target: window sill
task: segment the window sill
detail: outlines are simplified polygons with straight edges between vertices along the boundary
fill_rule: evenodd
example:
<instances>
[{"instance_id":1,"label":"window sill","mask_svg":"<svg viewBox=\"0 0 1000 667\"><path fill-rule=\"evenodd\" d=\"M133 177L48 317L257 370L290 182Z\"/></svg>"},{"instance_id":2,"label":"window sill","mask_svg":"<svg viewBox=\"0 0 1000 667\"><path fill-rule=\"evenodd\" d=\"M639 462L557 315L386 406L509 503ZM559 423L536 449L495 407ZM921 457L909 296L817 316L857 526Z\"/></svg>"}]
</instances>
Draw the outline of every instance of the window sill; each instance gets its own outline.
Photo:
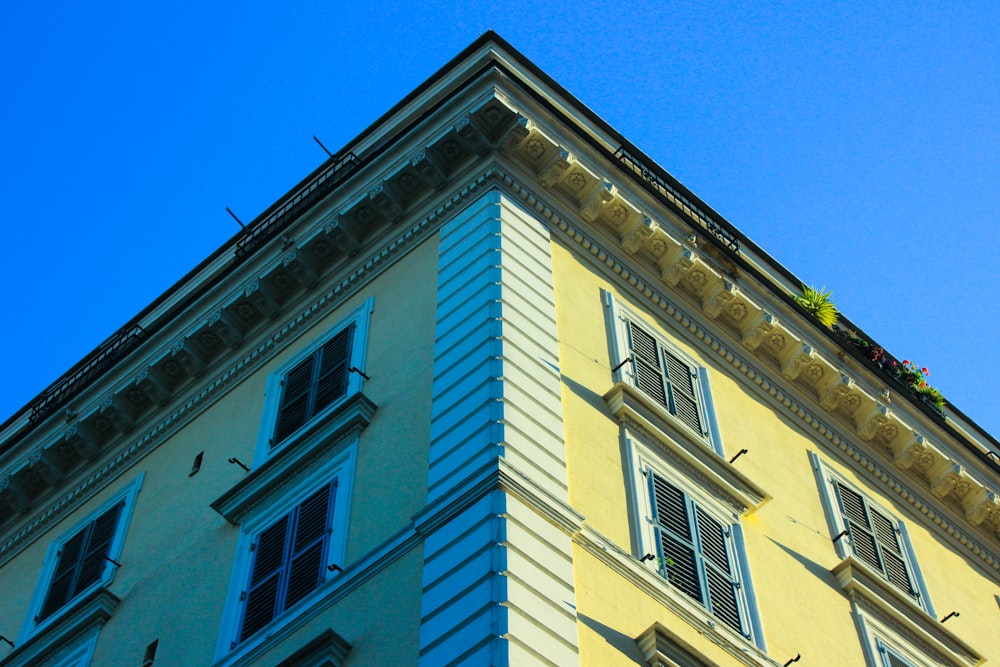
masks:
<instances>
[{"instance_id":1,"label":"window sill","mask_svg":"<svg viewBox=\"0 0 1000 667\"><path fill-rule=\"evenodd\" d=\"M0 663L1 667L18 667L38 664L66 647L87 631L104 625L109 619L121 600L102 585L71 602L45 627L17 645L15 649Z\"/></svg>"},{"instance_id":2,"label":"window sill","mask_svg":"<svg viewBox=\"0 0 1000 667\"><path fill-rule=\"evenodd\" d=\"M950 665L979 665L984 658L936 619L931 616L912 599L889 582L871 567L852 556L848 556L834 567L831 572L850 599L876 612L883 618L907 634L917 638L938 654L947 658Z\"/></svg>"},{"instance_id":3,"label":"window sill","mask_svg":"<svg viewBox=\"0 0 1000 667\"><path fill-rule=\"evenodd\" d=\"M358 433L370 423L377 406L362 393L355 393L321 418L310 424L304 432L292 442L286 442L268 459L210 505L231 524L237 525L255 508L260 506L270 497L283 491L289 481L295 477L308 465L330 451L348 436Z\"/></svg>"},{"instance_id":4,"label":"window sill","mask_svg":"<svg viewBox=\"0 0 1000 667\"><path fill-rule=\"evenodd\" d=\"M720 647L729 655L731 663L751 667L778 667L779 663L770 658L763 649L710 614L707 610L671 584L664 578L638 561L636 557L622 550L605 536L586 525L573 537L574 542L626 580L635 586L691 627L713 644Z\"/></svg>"},{"instance_id":5,"label":"window sill","mask_svg":"<svg viewBox=\"0 0 1000 667\"><path fill-rule=\"evenodd\" d=\"M346 659L351 647L340 635L328 628L290 656L278 664L277 667L340 667Z\"/></svg>"},{"instance_id":6,"label":"window sill","mask_svg":"<svg viewBox=\"0 0 1000 667\"><path fill-rule=\"evenodd\" d=\"M773 497L703 442L691 442L689 438L672 436L671 432L676 430L665 426L673 421L673 417L666 414L638 389L625 382L618 382L603 397L613 414L620 422L637 427L658 443L672 455L701 476L728 498L730 502L740 507L740 514L751 514Z\"/></svg>"}]
</instances>

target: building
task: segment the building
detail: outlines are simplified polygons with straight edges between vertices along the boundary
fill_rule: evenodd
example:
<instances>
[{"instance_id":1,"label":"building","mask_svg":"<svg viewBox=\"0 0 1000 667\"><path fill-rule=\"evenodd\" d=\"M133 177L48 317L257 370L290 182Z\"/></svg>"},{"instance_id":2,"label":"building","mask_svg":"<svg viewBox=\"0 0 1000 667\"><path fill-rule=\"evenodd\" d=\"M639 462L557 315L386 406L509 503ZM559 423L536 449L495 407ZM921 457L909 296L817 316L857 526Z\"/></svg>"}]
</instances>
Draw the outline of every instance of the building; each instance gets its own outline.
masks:
<instances>
[{"instance_id":1,"label":"building","mask_svg":"<svg viewBox=\"0 0 1000 667\"><path fill-rule=\"evenodd\" d=\"M391 110L2 427L0 450L0 665L504 665L866 665L870 667L967 666L1000 659L1000 464L1000 443L919 386L920 370L901 366L850 322L827 328L795 303L802 283L495 34L487 33Z\"/></svg>"}]
</instances>

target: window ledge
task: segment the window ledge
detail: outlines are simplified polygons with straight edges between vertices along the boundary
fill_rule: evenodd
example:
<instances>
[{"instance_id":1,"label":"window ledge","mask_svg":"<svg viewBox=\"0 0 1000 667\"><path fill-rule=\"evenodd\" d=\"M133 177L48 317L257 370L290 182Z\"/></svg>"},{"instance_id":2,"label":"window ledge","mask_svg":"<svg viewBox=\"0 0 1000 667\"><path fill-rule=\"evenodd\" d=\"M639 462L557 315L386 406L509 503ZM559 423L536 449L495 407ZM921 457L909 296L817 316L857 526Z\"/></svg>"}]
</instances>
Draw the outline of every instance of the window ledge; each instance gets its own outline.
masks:
<instances>
[{"instance_id":1,"label":"window ledge","mask_svg":"<svg viewBox=\"0 0 1000 667\"><path fill-rule=\"evenodd\" d=\"M731 502L741 507L741 514L752 514L773 497L703 442L691 443L688 438L671 436L663 422L673 421L673 417L663 417L664 412L639 390L625 382L617 382L603 397L613 414L618 420L638 427L682 462L703 476L729 498Z\"/></svg>"},{"instance_id":2,"label":"window ledge","mask_svg":"<svg viewBox=\"0 0 1000 667\"><path fill-rule=\"evenodd\" d=\"M333 630L328 628L290 656L278 664L277 667L340 667L346 659L351 647L349 643Z\"/></svg>"},{"instance_id":3,"label":"window ledge","mask_svg":"<svg viewBox=\"0 0 1000 667\"><path fill-rule=\"evenodd\" d=\"M840 585L852 600L866 606L900 630L923 643L948 660L949 664L960 666L979 665L985 659L944 625L930 615L908 596L893 585L871 567L852 556L848 556L831 570Z\"/></svg>"},{"instance_id":4,"label":"window ledge","mask_svg":"<svg viewBox=\"0 0 1000 667\"><path fill-rule=\"evenodd\" d=\"M370 423L377 406L362 393L356 393L307 428L306 432L292 442L285 443L267 460L211 504L212 508L234 525L238 525L242 519L271 497L277 495L311 463L332 449L347 436L358 433Z\"/></svg>"},{"instance_id":5,"label":"window ledge","mask_svg":"<svg viewBox=\"0 0 1000 667\"><path fill-rule=\"evenodd\" d=\"M709 642L722 648L732 658L732 663L752 667L779 667L777 663L760 648L735 630L720 622L703 607L671 584L664 578L638 561L636 557L624 551L606 537L588 525L584 525L573 537L574 542L626 580L692 627Z\"/></svg>"},{"instance_id":6,"label":"window ledge","mask_svg":"<svg viewBox=\"0 0 1000 667\"><path fill-rule=\"evenodd\" d=\"M40 664L44 659L63 649L87 631L105 624L121 601L104 586L98 586L93 591L69 603L52 623L22 642L0 663L0 667L17 667Z\"/></svg>"}]
</instances>

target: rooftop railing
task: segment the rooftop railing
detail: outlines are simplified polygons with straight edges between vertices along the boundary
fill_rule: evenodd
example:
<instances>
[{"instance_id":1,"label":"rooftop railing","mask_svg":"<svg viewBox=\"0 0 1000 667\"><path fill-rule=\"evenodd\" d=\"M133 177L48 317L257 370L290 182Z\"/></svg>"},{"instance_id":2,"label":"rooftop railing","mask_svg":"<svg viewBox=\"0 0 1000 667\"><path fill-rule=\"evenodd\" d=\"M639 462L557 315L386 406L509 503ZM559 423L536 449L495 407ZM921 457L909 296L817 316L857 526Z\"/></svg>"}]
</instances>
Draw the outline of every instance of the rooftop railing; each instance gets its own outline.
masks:
<instances>
[{"instance_id":1,"label":"rooftop railing","mask_svg":"<svg viewBox=\"0 0 1000 667\"><path fill-rule=\"evenodd\" d=\"M686 197L624 148L620 147L614 156L629 169L638 174L651 191L668 200L673 199L690 211L704 229L721 241L728 248L738 254L740 249L739 240L731 233L702 211Z\"/></svg>"}]
</instances>

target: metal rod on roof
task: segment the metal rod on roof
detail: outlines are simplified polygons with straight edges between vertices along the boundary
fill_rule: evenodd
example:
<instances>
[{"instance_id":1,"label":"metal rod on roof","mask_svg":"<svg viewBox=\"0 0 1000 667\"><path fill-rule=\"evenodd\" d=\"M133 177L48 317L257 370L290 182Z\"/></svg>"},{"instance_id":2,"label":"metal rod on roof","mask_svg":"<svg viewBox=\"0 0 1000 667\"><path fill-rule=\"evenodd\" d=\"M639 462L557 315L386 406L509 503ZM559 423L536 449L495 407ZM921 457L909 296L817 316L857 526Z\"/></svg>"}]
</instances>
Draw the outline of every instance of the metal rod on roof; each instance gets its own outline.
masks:
<instances>
[{"instance_id":1,"label":"metal rod on roof","mask_svg":"<svg viewBox=\"0 0 1000 667\"><path fill-rule=\"evenodd\" d=\"M333 155L318 138L316 135L313 135L313 138L320 147L326 152L329 157L333 157Z\"/></svg>"},{"instance_id":2,"label":"metal rod on roof","mask_svg":"<svg viewBox=\"0 0 1000 667\"><path fill-rule=\"evenodd\" d=\"M226 207L226 210L241 227L241 228L245 230L247 228L244 224L229 207Z\"/></svg>"}]
</instances>

